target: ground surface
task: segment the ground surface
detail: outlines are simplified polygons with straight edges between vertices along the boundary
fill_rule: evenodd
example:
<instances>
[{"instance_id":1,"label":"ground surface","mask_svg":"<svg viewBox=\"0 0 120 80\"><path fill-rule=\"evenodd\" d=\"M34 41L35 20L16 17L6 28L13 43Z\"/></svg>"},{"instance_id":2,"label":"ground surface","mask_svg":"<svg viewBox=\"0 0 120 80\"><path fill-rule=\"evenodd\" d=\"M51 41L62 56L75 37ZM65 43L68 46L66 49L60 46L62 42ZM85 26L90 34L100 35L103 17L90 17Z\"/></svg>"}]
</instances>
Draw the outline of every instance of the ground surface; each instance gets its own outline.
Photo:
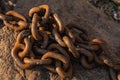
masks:
<instances>
[{"instance_id":1,"label":"ground surface","mask_svg":"<svg viewBox=\"0 0 120 80\"><path fill-rule=\"evenodd\" d=\"M94 38L96 37L104 39L108 43L111 50L111 55L112 55L114 60L116 61L120 61L119 57L120 57L120 34L120 25L119 20L114 20L113 17L104 13L105 10L103 9L102 11L100 7L98 7L94 6L99 4L94 4L93 6L93 2L96 1L90 2L87 0L44 0L11 0L12 2L16 4L16 5L14 8L14 10L19 12L28 18L28 13L29 9L35 6L38 6L42 4L47 4L51 7L53 11L57 12L62 20L64 26L65 25L69 23L74 23L80 26L80 28L81 28L85 29L88 33L90 38ZM21 76L18 72L14 65L14 62L12 58L10 53L15 41L17 34L17 32L15 32L7 28L6 26L2 27L3 26L1 23L0 28L0 80L31 80L36 74L36 79L34 80L54 80L58 79L59 80L59 77L55 74L53 74L40 67L36 68L35 67L32 71L26 70L25 73L26 77L25 78L21 78ZM109 76L109 70L105 67L101 66L91 70L87 70L81 67L81 65L77 63L75 63L73 64L74 70L72 79L75 80L111 80ZM6 10L6 11L13 8L10 7L7 7ZM7 0L3 0L0 2L7 2ZM5 3L3 4L7 5L9 4ZM99 1L99 0L95 0L97 1Z\"/></svg>"}]
</instances>

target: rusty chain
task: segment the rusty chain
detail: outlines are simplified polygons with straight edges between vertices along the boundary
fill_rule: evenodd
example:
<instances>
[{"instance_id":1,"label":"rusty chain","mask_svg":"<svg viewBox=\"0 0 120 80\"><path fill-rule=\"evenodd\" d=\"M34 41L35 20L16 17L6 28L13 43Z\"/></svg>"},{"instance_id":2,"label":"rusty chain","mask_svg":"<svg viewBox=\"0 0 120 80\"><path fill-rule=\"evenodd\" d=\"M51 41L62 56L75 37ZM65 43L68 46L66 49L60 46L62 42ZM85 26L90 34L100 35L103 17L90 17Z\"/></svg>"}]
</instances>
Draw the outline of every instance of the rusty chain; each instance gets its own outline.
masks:
<instances>
[{"instance_id":1,"label":"rusty chain","mask_svg":"<svg viewBox=\"0 0 120 80\"><path fill-rule=\"evenodd\" d=\"M73 58L85 68L90 69L94 68L98 65L106 65L116 70L120 70L120 65L118 64L113 64L111 59L110 56L110 52L107 46L107 44L104 40L96 38L94 39L89 39L87 34L85 30L81 29L79 29L77 25L73 24L69 24L65 26L63 26L59 17L57 13L52 13L48 5L41 5L37 7L33 7L29 12L29 17L31 18L31 22L28 22L24 16L19 13L15 11L9 11L5 13L7 14L0 14L0 19L3 20L4 25L16 31L19 31L14 47L12 49L11 54L13 58L13 59L19 68L24 69L30 69L35 66L39 65L51 71L52 72L56 73L63 79L67 78L72 76L73 68L72 69L71 57ZM118 71L118 76L120 75Z\"/></svg>"}]
</instances>

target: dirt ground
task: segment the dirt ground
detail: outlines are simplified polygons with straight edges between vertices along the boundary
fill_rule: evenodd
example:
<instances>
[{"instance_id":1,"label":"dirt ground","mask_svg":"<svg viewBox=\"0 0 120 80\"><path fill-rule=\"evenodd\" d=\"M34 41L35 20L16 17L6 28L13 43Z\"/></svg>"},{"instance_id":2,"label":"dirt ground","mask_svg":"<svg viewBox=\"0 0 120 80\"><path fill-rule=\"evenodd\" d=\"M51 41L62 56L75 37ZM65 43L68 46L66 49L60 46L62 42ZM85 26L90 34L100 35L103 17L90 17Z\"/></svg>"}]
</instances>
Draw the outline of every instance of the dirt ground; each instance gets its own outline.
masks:
<instances>
[{"instance_id":1,"label":"dirt ground","mask_svg":"<svg viewBox=\"0 0 120 80\"><path fill-rule=\"evenodd\" d=\"M0 4L1 4L2 7L1 12L3 9L5 13L7 11L11 9L12 9L22 14L28 18L28 12L32 7L41 5L42 4L47 4L51 7L52 11L58 13L58 14L62 21L63 25L65 25L69 23L74 23L80 26L80 28L84 29L88 32L89 36L89 38L100 38L105 40L108 44L111 51L112 58L117 62L118 61L119 62L120 61L119 57L120 57L120 32L120 21L119 16L120 11L117 8L118 6L112 2L108 0L107 1L109 2L103 2L103 0L1 0ZM0 22L0 80L33 80L35 77L35 80L59 80L59 78L57 74L54 74L46 70L41 67L36 67L31 70L25 70L25 77L23 78L21 78L21 76L17 69L15 68L13 59L12 58L10 53L15 41L16 37L18 33L13 31L14 30L8 29L5 25L4 28L2 22ZM112 80L110 76L109 69L109 68L104 66L100 66L90 70L85 69L79 64L75 62L73 62L73 73L72 80ZM10 4L15 7L11 7L9 2L7 1L11 1L15 4ZM115 17L115 12L117 15L117 17Z\"/></svg>"}]
</instances>

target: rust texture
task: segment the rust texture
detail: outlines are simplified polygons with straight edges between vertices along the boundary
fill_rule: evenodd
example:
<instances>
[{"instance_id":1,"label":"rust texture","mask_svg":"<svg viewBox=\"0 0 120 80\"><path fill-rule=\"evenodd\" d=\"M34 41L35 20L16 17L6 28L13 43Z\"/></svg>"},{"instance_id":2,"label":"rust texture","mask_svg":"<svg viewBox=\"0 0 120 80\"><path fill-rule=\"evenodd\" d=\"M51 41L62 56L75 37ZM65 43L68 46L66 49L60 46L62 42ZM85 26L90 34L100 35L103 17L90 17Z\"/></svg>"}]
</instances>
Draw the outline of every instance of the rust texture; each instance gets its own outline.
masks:
<instances>
[{"instance_id":1,"label":"rust texture","mask_svg":"<svg viewBox=\"0 0 120 80\"><path fill-rule=\"evenodd\" d=\"M37 66L38 67L44 68L56 74L62 79L72 79L75 73L74 72L74 65L72 64L76 63L86 69L92 69L98 67L99 65L108 67L114 70L116 75L113 76L117 76L115 77L119 79L119 74L120 66L119 59L112 58L115 52L114 51L110 52L115 48L109 46L113 45L111 42L111 44L105 39L98 36L99 37L95 37L89 36L91 32L89 34L89 28L88 30L84 28L83 29L79 28L80 26L75 23L73 24L69 23L71 24L64 25L65 22L62 22L62 20L57 13L56 13L46 4L42 4L44 5L39 5L30 9L29 10L29 18L27 15L27 19L21 14L16 11L12 10L11 11L7 11L6 14L2 14L0 15L0 19L3 20L4 25L10 30L8 31L12 30L17 31L12 34L14 34L18 33L16 40L16 42L12 45L11 49L11 53L12 59L14 63L14 66L22 76L22 78L26 78L30 79L30 77L33 77L34 79L35 80L35 77L37 73L34 73L34 68L35 70ZM26 72L28 70L33 71L33 76L28 76ZM115 74L110 71L110 77L113 77L112 74ZM81 19L83 19L82 16Z\"/></svg>"}]
</instances>

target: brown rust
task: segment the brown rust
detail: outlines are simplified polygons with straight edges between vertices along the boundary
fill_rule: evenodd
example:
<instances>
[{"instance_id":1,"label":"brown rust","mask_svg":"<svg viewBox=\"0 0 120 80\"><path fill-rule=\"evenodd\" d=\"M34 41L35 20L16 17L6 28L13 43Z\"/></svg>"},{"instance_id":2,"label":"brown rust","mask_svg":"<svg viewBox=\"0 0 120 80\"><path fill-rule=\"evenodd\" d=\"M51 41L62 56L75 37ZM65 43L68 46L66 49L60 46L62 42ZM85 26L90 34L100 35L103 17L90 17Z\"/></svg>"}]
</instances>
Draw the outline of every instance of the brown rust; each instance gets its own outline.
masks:
<instances>
[{"instance_id":1,"label":"brown rust","mask_svg":"<svg viewBox=\"0 0 120 80\"><path fill-rule=\"evenodd\" d=\"M53 34L49 31L45 31L48 35Z\"/></svg>"},{"instance_id":2,"label":"brown rust","mask_svg":"<svg viewBox=\"0 0 120 80\"><path fill-rule=\"evenodd\" d=\"M38 26L37 25L38 17L37 13L34 13L32 20L31 28L31 32L34 39L37 40L41 40L41 37L37 28Z\"/></svg>"},{"instance_id":3,"label":"brown rust","mask_svg":"<svg viewBox=\"0 0 120 80\"><path fill-rule=\"evenodd\" d=\"M63 32L64 30L64 28L59 17L58 17L57 13L54 13L53 16L57 24L59 31L59 32Z\"/></svg>"},{"instance_id":4,"label":"brown rust","mask_svg":"<svg viewBox=\"0 0 120 80\"><path fill-rule=\"evenodd\" d=\"M43 38L43 45L42 43L41 48L46 48L48 44L48 36L46 32L44 31L39 31L39 32Z\"/></svg>"},{"instance_id":5,"label":"brown rust","mask_svg":"<svg viewBox=\"0 0 120 80\"><path fill-rule=\"evenodd\" d=\"M79 27L80 26L72 23L70 23L66 25L68 28L80 34L84 34L87 35L87 32L83 29Z\"/></svg>"},{"instance_id":6,"label":"brown rust","mask_svg":"<svg viewBox=\"0 0 120 80\"><path fill-rule=\"evenodd\" d=\"M16 21L7 20L7 16L5 20L3 20L3 21L5 25L5 26L9 27L14 30L17 31L22 30L26 28L27 28L27 22L26 18L19 13L15 11L9 11L5 14L8 16L10 16L18 18L19 20L19 21L15 23L17 24L11 24L15 22ZM11 23L10 24L10 22L11 22Z\"/></svg>"},{"instance_id":7,"label":"brown rust","mask_svg":"<svg viewBox=\"0 0 120 80\"><path fill-rule=\"evenodd\" d=\"M57 44L54 43L52 44L49 46L48 45L48 50L53 51L55 49L56 50L57 49L58 50L57 53L58 51L66 57L69 62L70 62L70 59L68 53L61 47ZM65 65L63 64L64 69L66 70L68 67L68 65Z\"/></svg>"},{"instance_id":8,"label":"brown rust","mask_svg":"<svg viewBox=\"0 0 120 80\"><path fill-rule=\"evenodd\" d=\"M19 49L24 49L23 45L19 44L16 44L13 48L11 52L12 57L17 65L22 69L27 69L33 66L32 64L24 64L21 59L20 59L18 55Z\"/></svg>"},{"instance_id":9,"label":"brown rust","mask_svg":"<svg viewBox=\"0 0 120 80\"><path fill-rule=\"evenodd\" d=\"M26 38L28 37L24 38L25 47L23 51L21 52L19 52L18 56L21 58L25 57L27 55L31 52L32 44L30 40L30 38Z\"/></svg>"},{"instance_id":10,"label":"brown rust","mask_svg":"<svg viewBox=\"0 0 120 80\"><path fill-rule=\"evenodd\" d=\"M22 43L25 37L26 37L30 35L30 30L24 30L20 32L17 37L16 42L18 43Z\"/></svg>"},{"instance_id":11,"label":"brown rust","mask_svg":"<svg viewBox=\"0 0 120 80\"><path fill-rule=\"evenodd\" d=\"M56 70L55 66L51 65L43 65L44 68L54 73L57 73Z\"/></svg>"},{"instance_id":12,"label":"brown rust","mask_svg":"<svg viewBox=\"0 0 120 80\"><path fill-rule=\"evenodd\" d=\"M92 44L96 44L99 45L102 50L102 56L100 56L104 63L105 64L112 67L113 66L113 62L111 61L113 61L111 57L111 52L109 51L108 44L106 43L107 42L102 39L101 39L96 38L91 41Z\"/></svg>"},{"instance_id":13,"label":"brown rust","mask_svg":"<svg viewBox=\"0 0 120 80\"><path fill-rule=\"evenodd\" d=\"M68 57L68 61L69 59L70 61L69 56L65 49L64 49L60 46L58 45L60 44L53 43L52 44L48 46L48 50L52 50L55 49L59 50L59 52L65 56L67 59Z\"/></svg>"},{"instance_id":14,"label":"brown rust","mask_svg":"<svg viewBox=\"0 0 120 80\"><path fill-rule=\"evenodd\" d=\"M68 67L69 65L69 60L64 56L58 53L49 51L49 52L46 53L42 56L41 60L47 59L48 58L52 58L58 60L60 60L63 64L64 65Z\"/></svg>"},{"instance_id":15,"label":"brown rust","mask_svg":"<svg viewBox=\"0 0 120 80\"><path fill-rule=\"evenodd\" d=\"M6 15L0 13L0 20L6 20Z\"/></svg>"},{"instance_id":16,"label":"brown rust","mask_svg":"<svg viewBox=\"0 0 120 80\"><path fill-rule=\"evenodd\" d=\"M73 43L72 42L69 37L65 36L64 35L63 40L67 46L69 50L75 58L79 58L80 56L78 52L77 52L75 47Z\"/></svg>"},{"instance_id":17,"label":"brown rust","mask_svg":"<svg viewBox=\"0 0 120 80\"><path fill-rule=\"evenodd\" d=\"M44 9L45 11L45 13L43 17L42 18L43 20L48 18L49 16L49 12L50 10L48 5L44 4L45 5L40 5L39 7L40 9Z\"/></svg>"},{"instance_id":18,"label":"brown rust","mask_svg":"<svg viewBox=\"0 0 120 80\"><path fill-rule=\"evenodd\" d=\"M12 10L5 13L7 14L5 15L12 16L16 17L24 21L25 22L27 22L26 18L22 15L19 13L15 11Z\"/></svg>"},{"instance_id":19,"label":"brown rust","mask_svg":"<svg viewBox=\"0 0 120 80\"><path fill-rule=\"evenodd\" d=\"M75 36L72 32L68 27L65 27L65 29L67 33L66 33L71 39L74 44L75 42Z\"/></svg>"},{"instance_id":20,"label":"brown rust","mask_svg":"<svg viewBox=\"0 0 120 80\"><path fill-rule=\"evenodd\" d=\"M110 57L106 57L103 53L101 56L98 57L103 61L104 64L110 67L113 67L114 65L110 59L108 58Z\"/></svg>"},{"instance_id":21,"label":"brown rust","mask_svg":"<svg viewBox=\"0 0 120 80\"><path fill-rule=\"evenodd\" d=\"M29 12L29 16L32 17L33 17L34 13L38 13L41 9L38 7L34 7L30 9Z\"/></svg>"},{"instance_id":22,"label":"brown rust","mask_svg":"<svg viewBox=\"0 0 120 80\"><path fill-rule=\"evenodd\" d=\"M81 54L87 57L88 61L91 62L92 62L94 58L94 54L91 52L83 48L77 48L77 51Z\"/></svg>"},{"instance_id":23,"label":"brown rust","mask_svg":"<svg viewBox=\"0 0 120 80\"><path fill-rule=\"evenodd\" d=\"M14 30L17 31L23 30L23 29L27 28L27 23L23 21L19 20L21 21L18 21L16 25L14 25L10 23L5 20L3 21L5 25L5 26L9 27Z\"/></svg>"},{"instance_id":24,"label":"brown rust","mask_svg":"<svg viewBox=\"0 0 120 80\"><path fill-rule=\"evenodd\" d=\"M41 5L37 7L32 7L34 8L30 9L29 14L30 17L33 17L34 14L38 14L38 15L42 20L42 21L44 24L47 20L49 16L49 12L50 10L48 5L44 4L45 5ZM40 11L42 11L45 10L44 14L39 14L43 12Z\"/></svg>"},{"instance_id":25,"label":"brown rust","mask_svg":"<svg viewBox=\"0 0 120 80\"><path fill-rule=\"evenodd\" d=\"M37 65L48 65L52 63L52 60L50 59L43 59L45 60L37 59L32 59L25 57L23 61L24 61L24 63Z\"/></svg>"},{"instance_id":26,"label":"brown rust","mask_svg":"<svg viewBox=\"0 0 120 80\"><path fill-rule=\"evenodd\" d=\"M40 48L36 46L34 48L33 46L33 51L37 54L38 54L42 55L46 53L48 51L45 49Z\"/></svg>"},{"instance_id":27,"label":"brown rust","mask_svg":"<svg viewBox=\"0 0 120 80\"><path fill-rule=\"evenodd\" d=\"M91 62L93 63L87 61L86 57L84 56L83 55L80 59L80 61L83 67L89 69L91 69L95 67L96 66L95 63Z\"/></svg>"},{"instance_id":28,"label":"brown rust","mask_svg":"<svg viewBox=\"0 0 120 80\"><path fill-rule=\"evenodd\" d=\"M101 65L104 65L104 63L101 59L100 56L99 56L95 54L94 53L94 58L95 62Z\"/></svg>"},{"instance_id":29,"label":"brown rust","mask_svg":"<svg viewBox=\"0 0 120 80\"><path fill-rule=\"evenodd\" d=\"M94 45L89 44L91 45L82 44L78 44L79 47L84 48L91 51L97 51L101 48L100 47L99 45L92 44Z\"/></svg>"},{"instance_id":30,"label":"brown rust","mask_svg":"<svg viewBox=\"0 0 120 80\"><path fill-rule=\"evenodd\" d=\"M38 15L35 13L33 16L31 27L31 31L32 35L35 40L41 40L43 36L43 45L42 43L41 48L46 48L46 47L48 44L48 36L46 32L42 30L38 30L37 27L38 27L37 24L37 19Z\"/></svg>"},{"instance_id":31,"label":"brown rust","mask_svg":"<svg viewBox=\"0 0 120 80\"><path fill-rule=\"evenodd\" d=\"M83 29L78 26L78 25L70 23L70 24L65 25L73 32L73 34L77 37L75 38L79 38L79 37L83 39L81 40L88 41L90 40L87 35L87 32Z\"/></svg>"},{"instance_id":32,"label":"brown rust","mask_svg":"<svg viewBox=\"0 0 120 80\"><path fill-rule=\"evenodd\" d=\"M118 80L120 80L120 74L118 74L117 77Z\"/></svg>"},{"instance_id":33,"label":"brown rust","mask_svg":"<svg viewBox=\"0 0 120 80\"><path fill-rule=\"evenodd\" d=\"M71 63L67 71L64 71L63 67L62 69L62 65L60 61L56 61L56 70L57 74L62 78L60 79L71 78L72 74L73 69L72 71L72 67Z\"/></svg>"},{"instance_id":34,"label":"brown rust","mask_svg":"<svg viewBox=\"0 0 120 80\"><path fill-rule=\"evenodd\" d=\"M60 46L65 47L66 47L66 45L62 39L62 38L59 33L58 34L57 28L54 28L52 32L56 41L57 41Z\"/></svg>"},{"instance_id":35,"label":"brown rust","mask_svg":"<svg viewBox=\"0 0 120 80\"><path fill-rule=\"evenodd\" d=\"M56 13L50 13L50 9L48 5L40 5L42 6L35 7L31 9L30 8L29 15L31 19L32 17L32 23L28 24L30 25L29 30L23 31L18 35L16 42L12 50L12 56L17 65L22 69L27 69L33 67L31 66L35 66L39 65L42 66L51 71L56 73L63 79L67 78L72 76L72 67L69 54L70 53L72 54L74 58L80 62L82 66L88 69L94 68L96 66L95 63L106 65L113 68L113 69L120 70L120 65L118 64L112 64L112 62L109 62L109 55L110 51L108 49L107 43L103 40L99 39L96 39L90 40L87 35L86 31L83 30L78 28L78 25L71 24L67 25L64 27L62 24L60 19ZM9 21L5 20L4 16L0 18L4 20L4 23L9 23L9 25L5 24L15 30L21 30L27 27L27 22L24 18L24 17L13 11L12 11L5 14L8 16L9 16L14 18ZM53 37L51 39L51 36L55 36ZM99 50L101 50L100 54L99 51ZM51 33L52 30L52 35Z\"/></svg>"}]
</instances>

